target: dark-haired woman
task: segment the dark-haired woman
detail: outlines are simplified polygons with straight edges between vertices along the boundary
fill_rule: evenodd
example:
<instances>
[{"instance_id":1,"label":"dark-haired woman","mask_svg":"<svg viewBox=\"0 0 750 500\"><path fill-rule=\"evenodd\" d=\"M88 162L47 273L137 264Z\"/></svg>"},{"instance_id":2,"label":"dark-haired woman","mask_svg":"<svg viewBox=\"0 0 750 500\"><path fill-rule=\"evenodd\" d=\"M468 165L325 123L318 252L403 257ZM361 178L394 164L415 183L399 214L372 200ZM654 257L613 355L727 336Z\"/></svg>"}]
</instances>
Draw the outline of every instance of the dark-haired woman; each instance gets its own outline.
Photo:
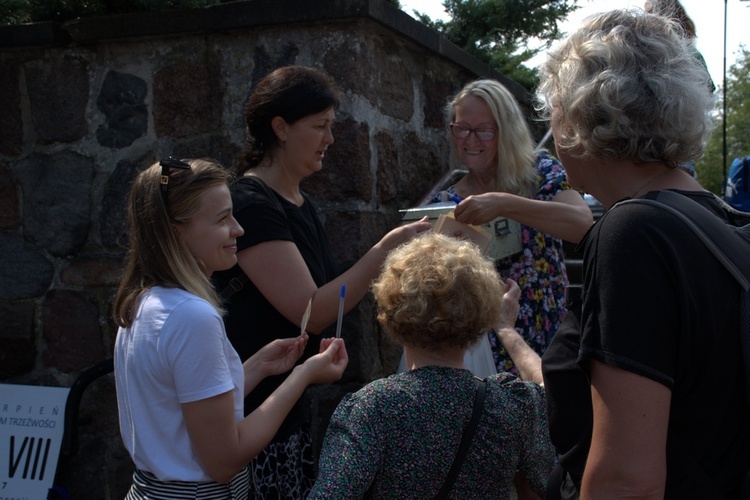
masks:
<instances>
[{"instance_id":1,"label":"dark-haired woman","mask_svg":"<svg viewBox=\"0 0 750 500\"><path fill-rule=\"evenodd\" d=\"M319 334L337 320L341 285L346 286L344 311L349 311L363 298L389 250L431 227L428 221L421 221L392 230L347 271L340 275L332 256L322 224L311 201L300 189L300 181L321 169L327 149L334 141L331 128L339 101L338 92L332 79L321 71L309 67L290 66L277 69L262 79L255 88L245 108L248 144L242 155L238 179L232 188L236 219L247 229L245 236L238 238L238 264L248 280L226 303L228 314L225 319L228 336L242 358L246 359L271 340L299 336L304 311L313 298L306 331L312 334L302 360L318 350ZM255 487L254 498L306 498L314 481L313 456L305 406L302 400L291 413L271 444L251 465ZM245 413L253 411L285 378L279 376L266 379L245 401ZM234 270L217 279L218 287L225 287Z\"/></svg>"}]
</instances>

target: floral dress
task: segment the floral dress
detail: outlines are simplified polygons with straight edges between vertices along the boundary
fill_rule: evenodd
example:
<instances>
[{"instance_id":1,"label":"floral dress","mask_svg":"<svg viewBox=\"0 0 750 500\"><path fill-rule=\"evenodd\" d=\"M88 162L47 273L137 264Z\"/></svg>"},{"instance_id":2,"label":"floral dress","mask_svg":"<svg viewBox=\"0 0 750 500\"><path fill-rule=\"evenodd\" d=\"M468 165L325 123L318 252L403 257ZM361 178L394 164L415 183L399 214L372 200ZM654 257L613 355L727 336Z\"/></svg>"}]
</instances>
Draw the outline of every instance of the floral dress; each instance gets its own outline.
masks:
<instances>
[{"instance_id":1,"label":"floral dress","mask_svg":"<svg viewBox=\"0 0 750 500\"><path fill-rule=\"evenodd\" d=\"M544 353L566 312L565 293L568 281L563 255L562 241L534 228L521 224L522 238L522 252L497 261L496 266L503 279L510 278L517 282L521 290L519 315L515 327L530 346L540 355ZM536 159L536 167L538 186L534 199L548 201L564 190L571 189L563 166L557 159L543 152ZM489 339L498 371L507 371L518 374L513 362L493 332L488 332ZM437 202L442 201L441 193L437 193L432 201ZM456 194L453 185L445 190L451 195Z\"/></svg>"}]
</instances>

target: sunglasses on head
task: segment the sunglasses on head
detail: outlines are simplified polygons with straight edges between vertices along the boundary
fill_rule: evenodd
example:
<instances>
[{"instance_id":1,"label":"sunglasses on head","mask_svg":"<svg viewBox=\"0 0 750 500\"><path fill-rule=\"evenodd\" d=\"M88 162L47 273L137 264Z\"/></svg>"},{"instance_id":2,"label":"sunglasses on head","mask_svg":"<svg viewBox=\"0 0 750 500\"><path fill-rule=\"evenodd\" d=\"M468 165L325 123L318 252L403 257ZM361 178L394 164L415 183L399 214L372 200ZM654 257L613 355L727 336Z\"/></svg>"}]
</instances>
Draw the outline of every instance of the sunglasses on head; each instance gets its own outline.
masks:
<instances>
[{"instance_id":1,"label":"sunglasses on head","mask_svg":"<svg viewBox=\"0 0 750 500\"><path fill-rule=\"evenodd\" d=\"M167 198L167 193L169 185L169 178L171 169L178 169L185 170L190 169L190 165L187 163L173 156L169 156L159 161L159 164L161 168L160 184L162 197L166 206Z\"/></svg>"}]
</instances>

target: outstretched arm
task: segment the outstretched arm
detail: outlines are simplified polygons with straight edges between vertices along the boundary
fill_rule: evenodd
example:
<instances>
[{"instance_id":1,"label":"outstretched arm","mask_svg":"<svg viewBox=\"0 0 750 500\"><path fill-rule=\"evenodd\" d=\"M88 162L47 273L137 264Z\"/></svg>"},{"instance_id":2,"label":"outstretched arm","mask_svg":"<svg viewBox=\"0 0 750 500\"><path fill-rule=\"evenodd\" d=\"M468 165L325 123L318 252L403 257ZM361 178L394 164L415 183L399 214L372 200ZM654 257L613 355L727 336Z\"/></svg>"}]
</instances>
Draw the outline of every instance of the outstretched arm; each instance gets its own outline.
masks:
<instances>
[{"instance_id":1,"label":"outstretched arm","mask_svg":"<svg viewBox=\"0 0 750 500\"><path fill-rule=\"evenodd\" d=\"M505 292L502 298L502 305L501 314L495 326L495 332L518 369L522 379L544 385L542 376L541 359L537 353L531 348L514 328L519 310L520 287L513 279L507 279Z\"/></svg>"},{"instance_id":2,"label":"outstretched arm","mask_svg":"<svg viewBox=\"0 0 750 500\"><path fill-rule=\"evenodd\" d=\"M284 317L294 324L300 324L304 312L310 299L314 295L311 312L307 327L308 332L317 334L337 320L341 284L346 286L346 291L344 311L348 312L363 298L389 251L417 234L431 229L431 225L426 219L399 227L389 232L358 261L344 273L325 285L317 287L296 245L290 241L275 240L262 243L244 250L238 253L238 261L243 270L266 298Z\"/></svg>"},{"instance_id":3,"label":"outstretched arm","mask_svg":"<svg viewBox=\"0 0 750 500\"><path fill-rule=\"evenodd\" d=\"M310 358L304 363L295 367L285 380L256 410L239 422L235 422L233 394L228 392L206 399L182 404L182 409L192 446L202 467L213 480L220 483L227 482L266 446L277 432L282 422L308 385L333 382L341 377L348 362L348 358L343 339L324 339L321 344L321 353Z\"/></svg>"},{"instance_id":4,"label":"outstretched arm","mask_svg":"<svg viewBox=\"0 0 750 500\"><path fill-rule=\"evenodd\" d=\"M580 241L593 223L593 215L580 194L574 190L568 189L560 192L549 201L537 200L502 192L491 192L470 196L457 205L455 212L456 219L463 223L478 225L489 222L498 217L509 218L527 226L535 228L554 237L575 243Z\"/></svg>"}]
</instances>

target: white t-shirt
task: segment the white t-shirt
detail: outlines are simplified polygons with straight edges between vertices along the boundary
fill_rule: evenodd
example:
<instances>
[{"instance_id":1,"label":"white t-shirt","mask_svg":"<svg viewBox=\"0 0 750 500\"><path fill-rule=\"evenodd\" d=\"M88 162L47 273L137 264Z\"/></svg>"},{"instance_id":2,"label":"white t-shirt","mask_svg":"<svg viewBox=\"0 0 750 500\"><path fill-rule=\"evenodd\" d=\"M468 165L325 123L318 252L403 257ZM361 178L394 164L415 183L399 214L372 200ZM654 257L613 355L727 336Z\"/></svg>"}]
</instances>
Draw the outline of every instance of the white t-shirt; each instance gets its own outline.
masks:
<instances>
[{"instance_id":1,"label":"white t-shirt","mask_svg":"<svg viewBox=\"0 0 750 500\"><path fill-rule=\"evenodd\" d=\"M222 319L214 307L206 301L182 289L155 287L144 293L139 302L134 322L129 328L119 328L114 353L115 375L121 436L137 468L151 472L161 480L198 481L211 481L210 477L202 470L193 451L181 409L181 404L209 398L229 391L233 393L236 421L243 419L243 401L244 375L241 360L227 338Z\"/></svg>"}]
</instances>

